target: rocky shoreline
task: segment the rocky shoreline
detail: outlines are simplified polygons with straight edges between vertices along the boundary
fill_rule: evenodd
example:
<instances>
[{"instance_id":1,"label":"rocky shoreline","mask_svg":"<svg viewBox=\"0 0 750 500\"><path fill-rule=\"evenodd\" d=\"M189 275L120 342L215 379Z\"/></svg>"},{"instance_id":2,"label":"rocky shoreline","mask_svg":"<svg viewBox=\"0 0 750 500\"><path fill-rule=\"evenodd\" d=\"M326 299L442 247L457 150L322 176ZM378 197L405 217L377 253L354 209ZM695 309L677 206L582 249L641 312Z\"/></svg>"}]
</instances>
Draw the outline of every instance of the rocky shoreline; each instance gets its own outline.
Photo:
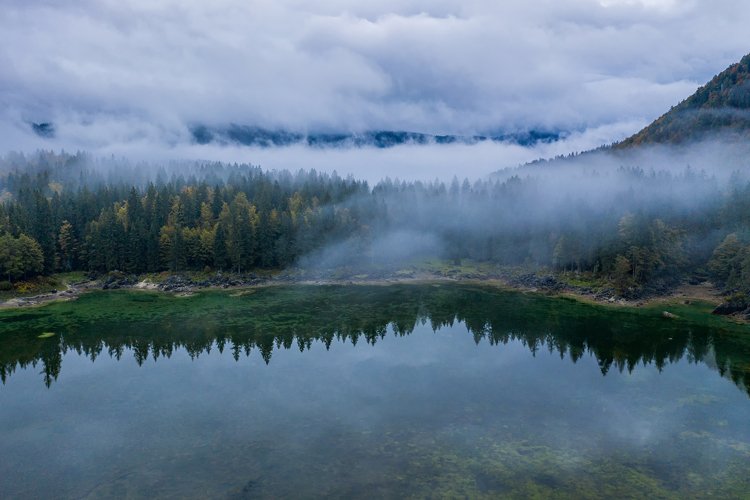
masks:
<instances>
[{"instance_id":1,"label":"rocky shoreline","mask_svg":"<svg viewBox=\"0 0 750 500\"><path fill-rule=\"evenodd\" d=\"M739 299L723 295L709 283L694 283L671 287L662 285L627 297L619 296L613 287L605 287L597 290L590 287L575 286L562 282L551 275L540 277L533 274L528 274L509 279L504 282L512 288L519 290L571 296L577 299L602 304L617 305L631 307L640 307L660 302L665 302L678 300L686 304L696 301L708 302L714 304L713 315L730 316L744 322L750 321L750 303L745 299ZM677 317L665 310L662 315L667 319Z\"/></svg>"}]
</instances>

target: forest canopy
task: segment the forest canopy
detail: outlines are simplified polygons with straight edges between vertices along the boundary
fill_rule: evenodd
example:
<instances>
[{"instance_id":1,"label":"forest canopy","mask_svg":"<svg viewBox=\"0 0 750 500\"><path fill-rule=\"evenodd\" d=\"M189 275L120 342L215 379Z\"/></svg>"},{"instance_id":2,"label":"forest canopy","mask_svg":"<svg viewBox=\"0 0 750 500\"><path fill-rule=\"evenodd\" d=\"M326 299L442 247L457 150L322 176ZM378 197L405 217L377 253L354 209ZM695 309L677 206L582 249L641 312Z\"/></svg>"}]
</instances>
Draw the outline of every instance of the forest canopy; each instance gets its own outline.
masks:
<instances>
[{"instance_id":1,"label":"forest canopy","mask_svg":"<svg viewBox=\"0 0 750 500\"><path fill-rule=\"evenodd\" d=\"M373 265L413 258L473 259L492 263L592 273L611 279L621 292L655 284L671 283L698 275L728 288L746 290L750 281L750 183L739 172L725 178L690 168L657 170L629 166L612 169L553 172L549 168L504 178L442 182L406 182L387 179L372 187L362 181L314 171L266 171L254 165L190 162L152 166L90 159L86 154L42 153L28 156L8 155L0 164L0 273L9 281L42 273L78 270L100 273L116 270L131 273L192 270L221 270L237 272L305 266Z\"/></svg>"}]
</instances>

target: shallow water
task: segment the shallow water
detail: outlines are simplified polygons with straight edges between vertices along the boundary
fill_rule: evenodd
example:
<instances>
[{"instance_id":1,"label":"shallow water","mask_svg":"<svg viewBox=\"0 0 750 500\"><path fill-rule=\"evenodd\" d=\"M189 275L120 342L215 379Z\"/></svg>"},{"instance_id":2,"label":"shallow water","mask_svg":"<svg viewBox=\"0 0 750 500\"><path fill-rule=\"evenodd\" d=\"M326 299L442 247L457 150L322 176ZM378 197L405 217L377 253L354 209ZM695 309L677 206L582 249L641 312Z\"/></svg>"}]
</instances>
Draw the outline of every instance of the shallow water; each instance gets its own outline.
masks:
<instances>
[{"instance_id":1,"label":"shallow water","mask_svg":"<svg viewBox=\"0 0 750 500\"><path fill-rule=\"evenodd\" d=\"M144 292L92 293L74 301L31 310L0 311L0 498L212 497L247 498L310 497L655 497L748 497L750 490L750 328L708 316L703 309L675 306L679 320L662 319L659 310L628 311L588 306L573 301L498 291L486 287L412 285L380 287L291 287L242 292L205 292L186 299Z\"/></svg>"}]
</instances>

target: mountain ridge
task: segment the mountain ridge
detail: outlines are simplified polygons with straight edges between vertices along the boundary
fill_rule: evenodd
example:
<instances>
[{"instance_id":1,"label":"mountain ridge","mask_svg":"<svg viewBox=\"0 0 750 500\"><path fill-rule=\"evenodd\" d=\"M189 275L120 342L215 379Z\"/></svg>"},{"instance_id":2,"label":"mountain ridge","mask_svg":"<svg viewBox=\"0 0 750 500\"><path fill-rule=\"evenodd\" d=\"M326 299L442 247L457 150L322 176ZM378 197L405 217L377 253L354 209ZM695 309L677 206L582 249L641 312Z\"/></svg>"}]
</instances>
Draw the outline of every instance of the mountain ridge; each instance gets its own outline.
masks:
<instances>
[{"instance_id":1,"label":"mountain ridge","mask_svg":"<svg viewBox=\"0 0 750 500\"><path fill-rule=\"evenodd\" d=\"M280 129L271 129L255 126L231 124L223 127L210 127L203 125L197 125L190 128L193 141L199 144L219 143L261 147L280 147L298 145L322 148L355 147L374 147L382 149L407 144L427 145L463 144L470 145L486 142L501 142L517 144L523 146L530 146L542 143L552 143L565 138L568 134L564 132L533 129L515 132L479 135L434 134L401 130L369 130L361 132L320 132L304 133Z\"/></svg>"},{"instance_id":2,"label":"mountain ridge","mask_svg":"<svg viewBox=\"0 0 750 500\"><path fill-rule=\"evenodd\" d=\"M692 94L640 131L624 140L613 145L614 150L653 144L678 144L710 138L717 135L736 136L743 139L750 137L750 53L718 74Z\"/></svg>"}]
</instances>

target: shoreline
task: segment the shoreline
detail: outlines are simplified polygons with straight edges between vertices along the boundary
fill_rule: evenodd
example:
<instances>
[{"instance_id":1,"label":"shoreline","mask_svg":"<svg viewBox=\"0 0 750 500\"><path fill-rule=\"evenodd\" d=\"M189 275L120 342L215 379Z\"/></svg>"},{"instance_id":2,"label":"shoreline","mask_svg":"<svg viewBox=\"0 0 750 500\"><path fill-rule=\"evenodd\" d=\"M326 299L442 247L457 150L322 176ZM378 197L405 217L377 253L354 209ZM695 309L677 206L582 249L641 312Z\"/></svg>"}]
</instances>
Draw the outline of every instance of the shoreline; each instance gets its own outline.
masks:
<instances>
[{"instance_id":1,"label":"shoreline","mask_svg":"<svg viewBox=\"0 0 750 500\"><path fill-rule=\"evenodd\" d=\"M567 298L594 305L624 308L644 308L662 304L669 306L680 300L682 304L705 303L717 307L724 301L719 291L709 283L695 285L683 284L664 293L652 295L638 299L626 299L587 288L568 285L552 277L540 278L538 283L528 283L528 274L525 283L516 279L498 276L476 276L456 277L426 272L407 275L392 274L375 278L359 276L340 278L323 277L311 278L281 274L264 278L217 274L218 280L202 280L196 281L182 273L169 274L161 281L141 277L135 278L131 276L116 278L108 276L87 281L67 284L65 290L49 292L31 296L12 297L0 303L0 310L39 307L53 302L74 300L83 294L92 291L118 290L150 291L184 297L206 290L247 290L275 286L385 286L401 284L423 285L443 283L490 286L509 291L537 294L554 297ZM728 316L746 323L746 318Z\"/></svg>"}]
</instances>

